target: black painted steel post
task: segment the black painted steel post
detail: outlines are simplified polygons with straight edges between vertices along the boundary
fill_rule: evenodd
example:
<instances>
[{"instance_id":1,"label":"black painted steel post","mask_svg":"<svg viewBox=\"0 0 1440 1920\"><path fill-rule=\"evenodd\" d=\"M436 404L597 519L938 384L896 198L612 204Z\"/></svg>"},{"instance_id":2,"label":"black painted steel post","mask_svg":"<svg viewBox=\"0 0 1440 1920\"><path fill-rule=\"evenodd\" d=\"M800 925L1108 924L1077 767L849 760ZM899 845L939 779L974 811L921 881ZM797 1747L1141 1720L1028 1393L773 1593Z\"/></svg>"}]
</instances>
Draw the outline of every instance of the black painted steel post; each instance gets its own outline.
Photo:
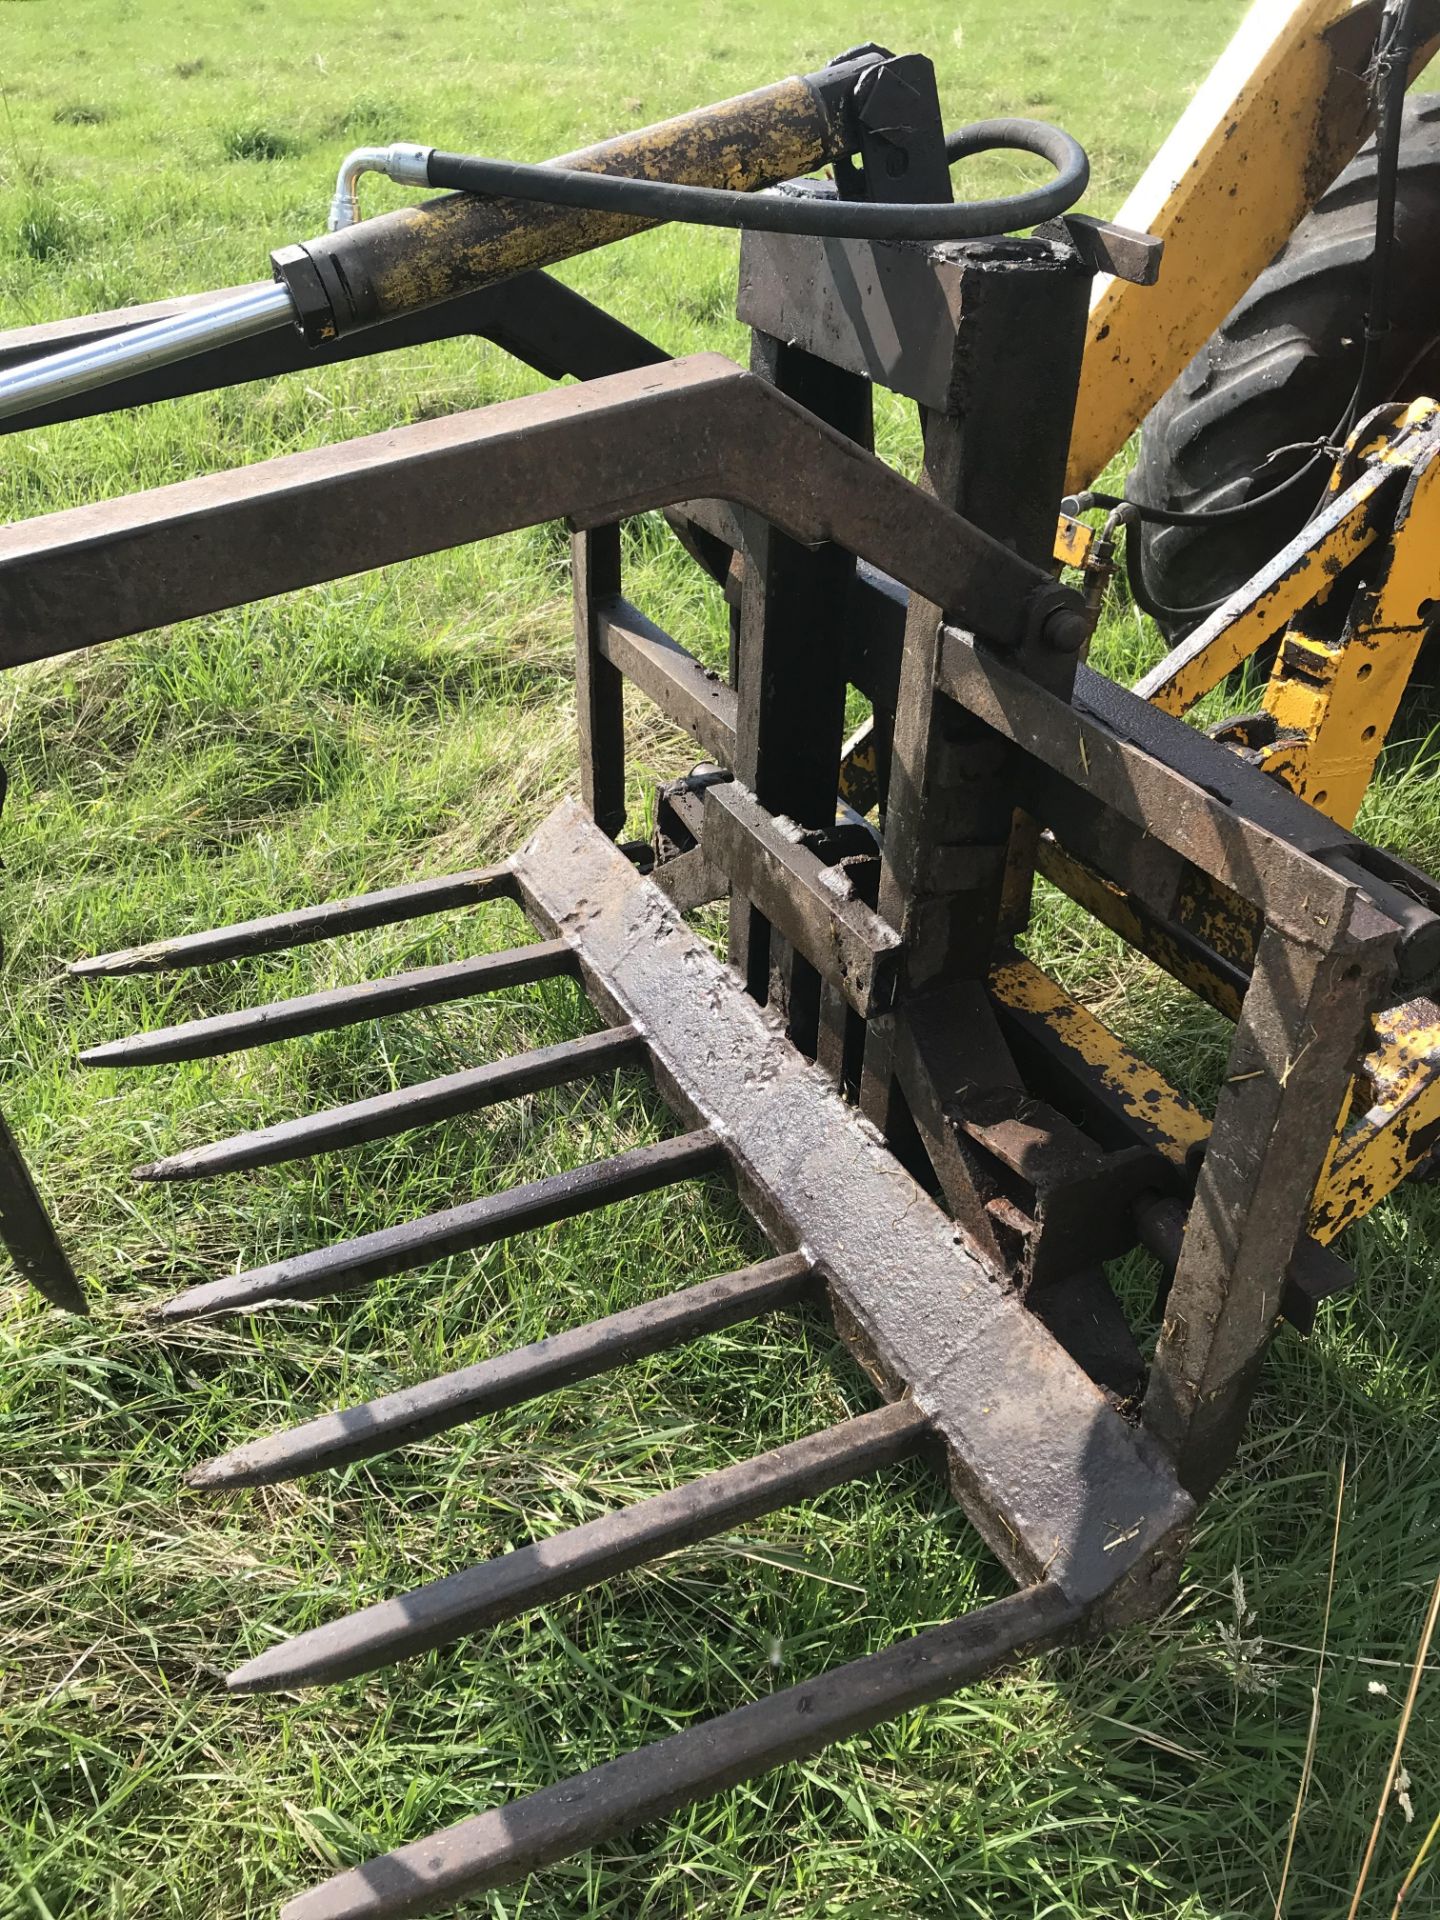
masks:
<instances>
[{"instance_id":1,"label":"black painted steel post","mask_svg":"<svg viewBox=\"0 0 1440 1920\"><path fill-rule=\"evenodd\" d=\"M571 534L579 762L582 799L596 822L611 838L618 838L624 829L626 815L623 677L601 650L600 624L604 609L617 601L621 588L620 525L612 523Z\"/></svg>"},{"instance_id":2,"label":"black painted steel post","mask_svg":"<svg viewBox=\"0 0 1440 1920\"><path fill-rule=\"evenodd\" d=\"M925 483L940 501L968 514L1037 566L1049 564L1086 324L1089 275L1064 239L973 243L965 249L968 303L956 337L956 412L924 411ZM1014 814L1023 799L1015 749L935 689L945 608L911 594L902 656L879 909L907 941L900 994L925 992L947 981L984 979L995 950ZM893 1024L888 1016L871 1023L862 1098L867 1111L889 1137L905 1139L909 1124L894 1068ZM1047 649L1039 636L1017 649L1017 664L1063 694L1074 674L1074 656Z\"/></svg>"},{"instance_id":3,"label":"black painted steel post","mask_svg":"<svg viewBox=\"0 0 1440 1920\"><path fill-rule=\"evenodd\" d=\"M26 1162L5 1119L0 1114L0 1235L19 1272L53 1305L81 1315L88 1313L83 1291L32 1180Z\"/></svg>"}]
</instances>

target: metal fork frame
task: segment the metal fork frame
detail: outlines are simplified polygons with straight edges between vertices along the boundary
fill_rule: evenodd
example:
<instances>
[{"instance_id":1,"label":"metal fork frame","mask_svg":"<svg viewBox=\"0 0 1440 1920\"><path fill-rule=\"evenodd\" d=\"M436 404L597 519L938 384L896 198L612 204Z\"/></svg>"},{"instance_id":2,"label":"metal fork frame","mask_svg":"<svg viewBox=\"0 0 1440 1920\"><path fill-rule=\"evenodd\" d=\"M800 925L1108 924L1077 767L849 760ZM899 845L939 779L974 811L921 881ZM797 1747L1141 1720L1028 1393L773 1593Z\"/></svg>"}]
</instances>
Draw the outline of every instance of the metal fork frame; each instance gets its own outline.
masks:
<instances>
[{"instance_id":1,"label":"metal fork frame","mask_svg":"<svg viewBox=\"0 0 1440 1920\"><path fill-rule=\"evenodd\" d=\"M976 251L966 327L956 329L951 404L927 417L927 484L911 486L866 450L856 390L761 342L754 373L706 355L32 522L0 535L0 662L32 659L569 513L575 531L583 808L561 806L488 890L514 893L606 1020L641 1041L659 1091L690 1131L674 1140L194 1291L161 1309L172 1320L355 1284L681 1178L726 1170L781 1255L804 1254L842 1334L883 1393L912 1411L819 1447L820 1481L792 1461L751 1464L786 1496L923 1439L938 1450L957 1498L1023 1593L785 1698L597 1770L582 1794L543 1795L304 1897L295 1914L394 1914L489 1884L955 1685L1023 1646L1145 1614L1173 1591L1192 1501L1229 1460L1371 1010L1434 945L1435 915L1403 913L1358 844L1300 803L1247 785L1234 757L1076 666L1072 602L1043 565L1083 326L1085 272L1061 238ZM1063 843L1075 820L1092 844L1155 842L1126 885L1159 914L1171 902L1176 861L1250 901L1257 919L1229 1069L1198 1176L1122 1125L1122 1145L1066 1120L1063 1074L1033 1071L991 972L1022 905L1038 826ZM693 799L699 881L732 896L732 967L716 961L669 897L613 843L625 824L622 683L631 679L734 776ZM1082 1229L1121 1195L1141 1239L1145 1195L1185 1211L1160 1340L1137 1426L1094 1381L1102 1362L1065 1317L1105 1317L1102 1245ZM622 598L620 520L659 507L738 592L734 685L722 685ZM837 857L831 842L845 681L872 692L890 772L881 852ZM578 1582L643 1536L651 1552L733 1498L703 1481L694 1495L572 1546ZM88 963L101 974L286 944L279 920ZM395 898L367 919L364 901L287 917L297 940L406 913ZM339 1671L373 1630L381 1658L411 1644L363 1621L337 1624ZM813 678L824 718L796 767L785 750ZM264 1017L222 1016L223 1038L264 1039ZM288 1030L338 1011L295 1002ZM862 1115L849 1100L858 1022ZM442 1600L445 1633L473 1617ZM162 1044L214 1046L214 1029Z\"/></svg>"}]
</instances>

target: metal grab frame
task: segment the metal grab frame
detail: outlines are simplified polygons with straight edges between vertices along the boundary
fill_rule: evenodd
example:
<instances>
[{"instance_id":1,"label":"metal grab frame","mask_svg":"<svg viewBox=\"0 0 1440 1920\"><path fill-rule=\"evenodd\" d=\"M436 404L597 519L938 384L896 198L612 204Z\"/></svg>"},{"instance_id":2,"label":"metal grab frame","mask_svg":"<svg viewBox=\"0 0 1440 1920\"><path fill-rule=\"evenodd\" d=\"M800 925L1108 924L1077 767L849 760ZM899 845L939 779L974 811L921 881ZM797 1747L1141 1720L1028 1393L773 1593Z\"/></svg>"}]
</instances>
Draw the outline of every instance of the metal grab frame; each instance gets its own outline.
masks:
<instances>
[{"instance_id":1,"label":"metal grab frame","mask_svg":"<svg viewBox=\"0 0 1440 1920\"><path fill-rule=\"evenodd\" d=\"M1048 569L1098 240L1064 222L1036 238L927 251L933 298L914 308L915 250L746 238L741 271L753 369L702 356L40 520L0 535L0 626L13 664L566 514L571 518L582 803L564 802L503 866L87 959L91 976L209 963L503 896L519 901L539 938L521 949L96 1046L87 1065L191 1058L526 979L577 978L605 1032L152 1163L141 1177L180 1178L340 1147L625 1063L644 1068L682 1130L656 1143L187 1290L157 1309L170 1324L343 1290L683 1180L728 1178L771 1242L771 1259L458 1373L236 1448L191 1475L203 1490L272 1481L375 1455L721 1325L821 1304L886 1403L837 1427L285 1642L230 1675L236 1692L289 1688L372 1670L914 1454L931 1459L1017 1589L971 1614L340 1875L290 1905L290 1920L384 1920L486 1889L964 1684L1020 1652L1145 1617L1173 1595L1194 1504L1232 1460L1264 1351L1282 1311L1338 1283L1311 1198L1327 1179L1354 1193L1335 1146L1372 1033L1440 979L1440 899L1238 756L1084 667L1087 609ZM1237 1025L1209 1123L1014 950L1035 871L1067 872L1224 997ZM624 596L622 518L658 508L734 600L732 672L721 684ZM625 681L686 727L715 766L661 795L665 830L650 853L625 847ZM892 380L924 408L924 483L908 484L870 452L870 379ZM1141 1244L1165 1267L1153 1362L1108 1285L1104 1262ZM884 825L840 811L847 685L873 702L867 771ZM682 909L719 896L729 900L729 959L718 960ZM1373 1075L1395 1139L1414 1078L1393 1055ZM949 192L933 165L904 174L916 200ZM934 101L915 98L916 133L934 134Z\"/></svg>"},{"instance_id":2,"label":"metal grab frame","mask_svg":"<svg viewBox=\"0 0 1440 1920\"><path fill-rule=\"evenodd\" d=\"M510 893L541 936L535 946L91 1049L91 1066L202 1054L525 977L577 973L607 1035L243 1138L140 1170L163 1179L331 1148L629 1060L644 1063L684 1129L678 1137L186 1291L158 1310L169 1323L342 1290L686 1178L730 1177L775 1246L777 1259L572 1334L557 1354L521 1353L238 1449L192 1476L206 1489L291 1476L398 1446L713 1325L820 1299L891 1407L575 1532L287 1642L231 1677L238 1691L288 1687L375 1668L916 1450L936 1453L961 1505L1020 1589L972 1616L421 1844L301 1896L293 1916L394 1915L480 1889L973 1678L1020 1649L1147 1614L1173 1590L1192 1502L1229 1461L1285 1282L1304 1279L1306 1213L1373 1009L1440 960L1440 915L1404 912L1362 845L1205 739L1087 671L1073 646L1080 604L1045 568L1083 327L1088 268L1064 234L958 252L965 292L942 404L926 413L927 487L905 483L870 454L865 377L823 360L824 328L781 346L748 277L756 371L703 356L37 521L0 536L0 625L25 658L521 525L567 506L572 520L583 808L564 804L507 866L79 962L89 975L206 963ZM1257 932L1227 1078L1199 1172L1113 1102L1101 1119L1090 1073L1032 1029L1048 1015L997 946L1023 912L1018 800L1043 827L1125 850L1137 826L1159 836L1139 902L1158 915L1181 867L1245 892ZM738 590L735 686L723 686L624 598L619 515L659 508ZM623 850L625 678L689 727L723 769L668 802L694 844L643 875ZM875 763L887 771L884 834L836 818L846 681L865 687L881 716ZM1173 1271L1149 1383L1135 1336L1104 1280L1103 1262L1133 1243L1157 1245ZM715 960L675 903L729 892L731 963ZM1018 434L1013 384L993 377L1008 352L1037 372Z\"/></svg>"}]
</instances>

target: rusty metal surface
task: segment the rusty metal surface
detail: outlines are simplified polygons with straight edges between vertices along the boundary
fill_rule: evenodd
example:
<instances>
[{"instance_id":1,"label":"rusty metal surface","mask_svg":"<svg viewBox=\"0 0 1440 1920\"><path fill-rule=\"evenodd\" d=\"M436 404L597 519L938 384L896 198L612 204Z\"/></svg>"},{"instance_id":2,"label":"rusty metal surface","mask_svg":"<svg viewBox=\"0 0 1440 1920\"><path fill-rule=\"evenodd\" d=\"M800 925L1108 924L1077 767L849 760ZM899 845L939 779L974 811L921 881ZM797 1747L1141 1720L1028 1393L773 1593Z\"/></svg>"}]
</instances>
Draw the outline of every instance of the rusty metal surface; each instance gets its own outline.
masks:
<instances>
[{"instance_id":1,"label":"rusty metal surface","mask_svg":"<svg viewBox=\"0 0 1440 1920\"><path fill-rule=\"evenodd\" d=\"M863 1658L748 1704L335 1876L287 1904L280 1920L397 1920L523 1878L527 1873L768 1770L956 1691L1019 1652L1049 1645L1075 1627L1079 1610L1054 1583L1046 1581Z\"/></svg>"},{"instance_id":2,"label":"rusty metal surface","mask_svg":"<svg viewBox=\"0 0 1440 1920\"><path fill-rule=\"evenodd\" d=\"M573 958L563 942L542 942L515 949L411 970L370 982L356 983L134 1035L83 1050L79 1062L90 1067L126 1067L204 1058L491 992L570 975L574 972Z\"/></svg>"},{"instance_id":3,"label":"rusty metal surface","mask_svg":"<svg viewBox=\"0 0 1440 1920\"><path fill-rule=\"evenodd\" d=\"M618 597L621 579L621 544L619 524L610 523L571 535L572 600L575 647L575 689L582 802L591 816L613 839L622 836L626 818L625 729L622 674L605 655L600 644L601 608Z\"/></svg>"},{"instance_id":4,"label":"rusty metal surface","mask_svg":"<svg viewBox=\"0 0 1440 1920\"><path fill-rule=\"evenodd\" d=\"M149 1181L180 1181L253 1169L387 1137L574 1080L646 1063L644 1039L632 1026L621 1026L277 1123L184 1151L135 1168L134 1178Z\"/></svg>"},{"instance_id":5,"label":"rusty metal surface","mask_svg":"<svg viewBox=\"0 0 1440 1920\"><path fill-rule=\"evenodd\" d=\"M775 526L749 519L744 548L735 558L738 591L731 618L731 676L737 691L735 751L730 766L764 809L787 816L803 828L828 828L835 819L836 774L844 725L845 681L832 636L845 615L853 558L832 544L798 544ZM800 1049L814 1054L820 1039L821 975L732 874L728 956L758 1000L773 1004ZM780 337L756 331L751 338L751 371L772 390L798 401L858 448L874 444L870 384ZM896 133L903 143L904 108L896 114ZM877 136L869 130L862 137L867 150ZM803 710L807 723L797 728L794 716Z\"/></svg>"},{"instance_id":6,"label":"rusty metal surface","mask_svg":"<svg viewBox=\"0 0 1440 1920\"><path fill-rule=\"evenodd\" d=\"M1356 929L1363 913L1355 909L1328 931L1324 946L1303 946L1270 927L1262 939L1232 1043L1148 1385L1144 1419L1175 1459L1181 1479L1195 1492L1207 1492L1233 1456L1260 1361L1280 1310L1284 1275L1303 1232L1352 1074L1363 1053L1370 1009L1394 966L1395 932Z\"/></svg>"},{"instance_id":7,"label":"rusty metal surface","mask_svg":"<svg viewBox=\"0 0 1440 1920\"><path fill-rule=\"evenodd\" d=\"M798 952L837 986L851 1006L866 1018L890 1004L898 968L900 937L852 891L843 875L808 850L800 830L790 822L775 819L739 781L713 785L707 790L701 844L707 858Z\"/></svg>"},{"instance_id":8,"label":"rusty metal surface","mask_svg":"<svg viewBox=\"0 0 1440 1920\"><path fill-rule=\"evenodd\" d=\"M948 1103L963 1085L1013 1080L1017 1074L982 989L974 982L959 981L929 994L911 996L892 1023L891 1064L910 1115L959 1234L973 1254L997 1279L1005 1277L1008 1266L989 1212L976 1157L953 1123Z\"/></svg>"},{"instance_id":9,"label":"rusty metal surface","mask_svg":"<svg viewBox=\"0 0 1440 1920\"><path fill-rule=\"evenodd\" d=\"M455 1254L726 1167L725 1146L714 1133L701 1129L478 1199L393 1227L385 1228L227 1278L205 1283L169 1298L155 1310L155 1318L166 1323L249 1310L266 1300L309 1300L364 1285L376 1279L440 1262Z\"/></svg>"},{"instance_id":10,"label":"rusty metal surface","mask_svg":"<svg viewBox=\"0 0 1440 1920\"><path fill-rule=\"evenodd\" d=\"M49 1303L80 1316L89 1313L85 1295L32 1178L18 1144L4 1116L0 1114L0 1237L17 1270Z\"/></svg>"},{"instance_id":11,"label":"rusty metal surface","mask_svg":"<svg viewBox=\"0 0 1440 1920\"><path fill-rule=\"evenodd\" d=\"M743 1197L781 1245L802 1245L825 1273L840 1320L879 1378L904 1384L948 1448L957 1494L998 1557L1022 1580L1040 1569L1079 1602L1141 1607L1152 1580L1164 1581L1190 1512L1162 1457L1117 1417L1103 1396L1038 1324L955 1243L953 1226L872 1131L781 1038L733 976L685 926L658 888L638 874L576 806L558 808L514 862L527 907L573 942L587 987L608 1018L634 1020L646 1030L661 1087L689 1122L723 1130Z\"/></svg>"},{"instance_id":12,"label":"rusty metal surface","mask_svg":"<svg viewBox=\"0 0 1440 1920\"><path fill-rule=\"evenodd\" d=\"M1026 958L1014 953L1004 955L990 977L990 989L1011 1045L1025 1062L1025 1082L1081 1113L1092 1136L1112 1147L1140 1145L1169 1169L1169 1178L1157 1177L1155 1197L1136 1202L1132 1217L1139 1240L1169 1270L1178 1260L1194 1180L1210 1130L1210 1120L1151 1065L1140 1058L1086 1008ZM1313 1328L1317 1303L1354 1285L1354 1274L1347 1266L1308 1234L1299 1241L1283 1280L1283 1316L1303 1333ZM1333 1162L1310 1218L1313 1227L1336 1166Z\"/></svg>"},{"instance_id":13,"label":"rusty metal surface","mask_svg":"<svg viewBox=\"0 0 1440 1920\"><path fill-rule=\"evenodd\" d=\"M523 1403L541 1395L718 1330L807 1301L820 1291L813 1267L803 1254L790 1254L708 1280L439 1377L250 1442L191 1471L187 1484L205 1490L272 1483L322 1471L410 1445L473 1419Z\"/></svg>"},{"instance_id":14,"label":"rusty metal surface","mask_svg":"<svg viewBox=\"0 0 1440 1920\"><path fill-rule=\"evenodd\" d=\"M1087 704L1061 702L972 645L965 634L949 628L938 665L940 683L950 695L1059 776L1204 871L1243 892L1273 925L1303 941L1319 940L1349 912L1357 889L1324 861L1323 855L1343 853L1351 844L1349 836L1261 775L1244 811L1192 777L1186 766L1208 774L1212 757L1218 779L1225 761L1244 767L1227 750L1109 683L1089 675ZM1183 753L1156 753L1149 743L1161 735L1157 722L1189 737ZM1149 737L1144 745L1129 737L1133 730Z\"/></svg>"},{"instance_id":15,"label":"rusty metal surface","mask_svg":"<svg viewBox=\"0 0 1440 1920\"><path fill-rule=\"evenodd\" d=\"M915 1453L929 1437L928 1421L916 1405L902 1400L712 1473L633 1505L295 1636L264 1652L227 1676L232 1693L288 1690L349 1678L447 1644L757 1517L887 1467Z\"/></svg>"},{"instance_id":16,"label":"rusty metal surface","mask_svg":"<svg viewBox=\"0 0 1440 1920\"><path fill-rule=\"evenodd\" d=\"M288 949L348 933L409 920L494 899L515 897L515 888L506 865L462 872L381 890L74 961L67 971L80 976L132 974L207 964Z\"/></svg>"},{"instance_id":17,"label":"rusty metal surface","mask_svg":"<svg viewBox=\"0 0 1440 1920\"><path fill-rule=\"evenodd\" d=\"M723 496L753 508L802 545L830 541L869 560L979 629L1006 640L1018 633L1017 610L1047 576L762 381L715 354L696 357L520 399L24 522L0 532L0 665L13 665L563 516L591 526L695 496Z\"/></svg>"},{"instance_id":18,"label":"rusty metal surface","mask_svg":"<svg viewBox=\"0 0 1440 1920\"><path fill-rule=\"evenodd\" d=\"M983 978L994 946L1015 809L1023 803L1018 758L970 718L938 700L944 602L911 588L898 681L879 910L906 940L903 986L917 992L944 979ZM1075 259L1021 249L1001 268L976 271L967 288L967 320L956 346L967 402L963 420L932 412L925 414L925 487L939 500L1011 542L1029 561L1048 567L1074 387L1082 348L1089 278ZM1074 663L1028 632L1015 650L1019 675L1038 675L1063 696L1073 679ZM880 1114L889 1073L879 1048L867 1062L868 1112ZM1026 367L1023 388L1000 376L1012 364ZM1036 405L1031 381L1045 394Z\"/></svg>"},{"instance_id":19,"label":"rusty metal surface","mask_svg":"<svg viewBox=\"0 0 1440 1920\"><path fill-rule=\"evenodd\" d=\"M303 250L331 297L333 323L340 334L393 314L412 311L635 234L654 221L507 198L456 193L388 213L304 244ZM803 174L847 150L841 107L847 90L846 69L804 79L794 77L559 157L552 164L567 169L752 191ZM847 70L852 81L862 61Z\"/></svg>"},{"instance_id":20,"label":"rusty metal surface","mask_svg":"<svg viewBox=\"0 0 1440 1920\"><path fill-rule=\"evenodd\" d=\"M706 755L729 768L735 759L737 699L735 692L720 676L705 667L629 602L618 596L600 603L596 610L596 647L605 660L656 704L668 720L691 734Z\"/></svg>"},{"instance_id":21,"label":"rusty metal surface","mask_svg":"<svg viewBox=\"0 0 1440 1920\"><path fill-rule=\"evenodd\" d=\"M1396 1057L1361 1060L1374 1007L1440 969L1440 889L1367 848L1220 746L1077 665L1085 608L1049 571L1091 269L1111 256L1148 272L1154 249L1084 228L942 251L746 240L752 371L703 355L41 520L0 535L0 661L23 661L566 515L572 538L581 803L559 806L512 863L79 962L80 973L138 972L263 952L503 895L521 900L539 944L169 1028L90 1050L90 1065L188 1059L536 978L577 976L609 1030L174 1155L137 1172L183 1180L348 1146L581 1076L643 1065L688 1133L187 1290L158 1309L167 1323L335 1293L692 1178L732 1179L777 1257L234 1449L191 1474L197 1488L263 1485L373 1457L711 1331L822 1301L888 1406L297 1637L232 1674L235 1691L279 1690L370 1672L931 1446L969 1520L1026 1593L343 1875L290 1908L294 1920L394 1915L482 1889L960 1684L1021 1646L1150 1614L1174 1592L1194 1502L1232 1457L1267 1339L1282 1311L1300 1320L1346 1272L1307 1235L1338 1112L1371 1099L1328 1172L1362 1182L1434 1118ZM1239 1019L1213 1123L1005 943L1024 926L1036 867ZM725 596L733 617L729 682L711 674L623 597L621 519L660 507ZM719 764L657 796L655 845L625 843L627 679ZM513 270L530 243L495 205L450 206L375 227L427 234L405 282L354 284L360 304L444 297L429 244L447 220L489 235L461 276ZM916 96L861 129L867 166L908 156L900 198L947 198L935 107ZM924 482L913 486L873 457L868 378L916 392L926 406ZM1169 1272L1148 1386L1140 1342L1151 1322L1123 1312L1102 1265L1141 1242ZM874 701L865 770L884 836L838 806L847 680ZM548 282L513 282L522 350L532 355L547 311L570 358L584 317ZM676 906L730 897L729 967ZM527 207L539 247L601 231L602 217ZM813 93L782 99L777 141L824 106ZM658 351L600 327L597 358ZM651 156L662 173L690 137L667 128ZM323 253L360 259L364 233Z\"/></svg>"}]
</instances>

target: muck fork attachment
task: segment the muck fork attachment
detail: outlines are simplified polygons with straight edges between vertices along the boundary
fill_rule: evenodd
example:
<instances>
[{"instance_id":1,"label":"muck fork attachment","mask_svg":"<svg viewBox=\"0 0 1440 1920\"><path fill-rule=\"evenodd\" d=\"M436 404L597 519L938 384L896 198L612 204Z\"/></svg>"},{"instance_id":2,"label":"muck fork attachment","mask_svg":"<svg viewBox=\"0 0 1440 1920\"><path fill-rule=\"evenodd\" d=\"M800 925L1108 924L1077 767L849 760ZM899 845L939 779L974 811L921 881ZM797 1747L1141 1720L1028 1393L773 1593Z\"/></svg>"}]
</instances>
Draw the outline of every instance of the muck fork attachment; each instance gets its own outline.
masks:
<instances>
[{"instance_id":1,"label":"muck fork attachment","mask_svg":"<svg viewBox=\"0 0 1440 1920\"><path fill-rule=\"evenodd\" d=\"M285 1641L231 1674L235 1691L289 1690L374 1671L916 1454L931 1461L1013 1587L986 1606L341 1874L288 1907L289 1920L387 1919L485 1890L955 1689L1021 1652L1153 1614L1174 1593L1193 1507L1233 1457L1264 1350L1282 1315L1301 1323L1349 1276L1326 1246L1344 1202L1344 1159L1391 1020L1440 976L1440 901L1423 877L1398 868L1228 750L1089 670L1087 607L1050 567L1093 272L1154 273L1146 242L1067 218L1031 236L947 244L746 233L739 311L754 333L750 371L703 354L29 523L0 535L0 621L9 660L33 659L566 515L571 523L581 786L505 864L77 962L88 976L206 965L505 898L524 909L532 943L94 1046L91 1068L195 1059L562 975L580 983L599 1032L155 1160L139 1177L180 1182L334 1150L623 1066L643 1068L678 1126L670 1138L188 1289L156 1310L169 1324L354 1290L530 1229L700 1177L726 1177L771 1242L771 1258L235 1449L191 1474L204 1491L274 1483L382 1454L717 1329L819 1306L877 1388L874 1411ZM1236 1024L1212 1114L1205 1115L1020 950L1038 872L1205 992ZM715 676L623 595L621 520L657 508L731 603L731 672ZM950 197L929 67L882 61L859 146L916 204ZM659 794L654 846L626 844L625 683L688 732L707 765ZM874 382L920 404L925 474L912 485L870 451ZM1105 1265L1143 1245L1164 1275L1153 1316L1121 1306ZM712 901L729 905L724 960L685 915ZM842 739L849 687L873 712L863 754Z\"/></svg>"}]
</instances>

